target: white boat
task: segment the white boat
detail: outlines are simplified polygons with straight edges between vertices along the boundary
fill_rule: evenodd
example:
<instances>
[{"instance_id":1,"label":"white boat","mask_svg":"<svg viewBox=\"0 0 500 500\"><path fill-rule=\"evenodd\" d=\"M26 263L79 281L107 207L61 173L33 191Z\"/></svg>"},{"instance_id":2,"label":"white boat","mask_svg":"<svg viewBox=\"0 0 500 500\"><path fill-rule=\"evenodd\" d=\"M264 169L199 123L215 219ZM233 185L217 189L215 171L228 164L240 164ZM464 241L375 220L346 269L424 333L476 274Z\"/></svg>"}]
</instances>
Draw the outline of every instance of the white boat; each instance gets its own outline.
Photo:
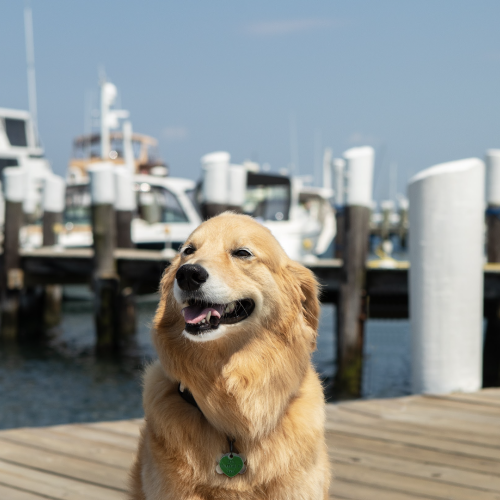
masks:
<instances>
[{"instance_id":1,"label":"white boat","mask_svg":"<svg viewBox=\"0 0 500 500\"><path fill-rule=\"evenodd\" d=\"M303 261L312 261L327 251L336 233L335 215L329 199L333 196L333 191L329 189L306 186L303 178L248 172L247 183L247 192L243 212L254 217L268 227L289 256L293 259Z\"/></svg>"},{"instance_id":2,"label":"white boat","mask_svg":"<svg viewBox=\"0 0 500 500\"><path fill-rule=\"evenodd\" d=\"M35 130L29 111L0 108L0 175L6 167L17 167L23 170L25 174L25 199L23 203L23 209L28 221L36 220L41 215L41 195L44 178L52 173L51 167L44 155L44 150L37 141ZM4 218L4 209L3 196L0 189L0 223L3 224ZM25 239L26 228L21 235L21 242Z\"/></svg>"},{"instance_id":3,"label":"white boat","mask_svg":"<svg viewBox=\"0 0 500 500\"><path fill-rule=\"evenodd\" d=\"M210 214L221 211L227 208L250 215L268 227L290 257L295 260L310 261L325 253L332 242L336 232L335 214L330 202L334 191L326 188L318 188L305 185L305 178L260 172L257 164L247 162L242 165L230 165L230 155L226 152L216 152L201 157L203 177L199 192L198 202L203 206L203 213Z\"/></svg>"},{"instance_id":4,"label":"white boat","mask_svg":"<svg viewBox=\"0 0 500 500\"><path fill-rule=\"evenodd\" d=\"M137 204L137 213L132 221L131 232L132 241L138 248L155 249L173 248L175 250L186 240L189 235L202 221L193 201L195 182L187 179L168 177L157 177L153 175L135 175L133 178ZM90 206L91 201L88 182L69 184L66 191L66 208L64 216L65 231L60 237L60 244L65 247L87 247L92 245L91 217Z\"/></svg>"}]
</instances>

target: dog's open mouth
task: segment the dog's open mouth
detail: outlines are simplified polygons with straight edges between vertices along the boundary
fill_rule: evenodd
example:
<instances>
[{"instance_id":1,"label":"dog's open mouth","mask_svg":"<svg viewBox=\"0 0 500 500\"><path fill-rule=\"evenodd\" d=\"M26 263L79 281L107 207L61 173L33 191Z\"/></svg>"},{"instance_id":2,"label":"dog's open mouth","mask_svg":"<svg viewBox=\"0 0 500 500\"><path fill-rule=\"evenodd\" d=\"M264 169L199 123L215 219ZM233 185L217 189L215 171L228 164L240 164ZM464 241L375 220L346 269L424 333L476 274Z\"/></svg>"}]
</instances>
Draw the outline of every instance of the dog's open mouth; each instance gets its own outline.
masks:
<instances>
[{"instance_id":1,"label":"dog's open mouth","mask_svg":"<svg viewBox=\"0 0 500 500\"><path fill-rule=\"evenodd\" d=\"M192 299L188 302L189 306L181 310L185 320L185 329L189 334L197 335L212 329L216 329L222 324L235 324L249 317L252 313L255 307L255 302L251 299L247 299L237 300L227 304L214 304Z\"/></svg>"}]
</instances>

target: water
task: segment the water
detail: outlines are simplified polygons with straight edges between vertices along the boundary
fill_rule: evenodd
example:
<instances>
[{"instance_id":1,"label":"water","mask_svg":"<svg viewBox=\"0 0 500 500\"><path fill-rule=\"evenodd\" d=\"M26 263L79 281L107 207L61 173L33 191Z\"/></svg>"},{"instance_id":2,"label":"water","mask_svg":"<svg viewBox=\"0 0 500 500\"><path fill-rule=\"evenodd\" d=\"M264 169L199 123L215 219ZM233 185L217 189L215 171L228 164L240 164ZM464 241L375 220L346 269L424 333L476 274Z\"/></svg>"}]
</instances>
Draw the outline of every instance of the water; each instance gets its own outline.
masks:
<instances>
[{"instance_id":1,"label":"water","mask_svg":"<svg viewBox=\"0 0 500 500\"><path fill-rule=\"evenodd\" d=\"M65 302L63 319L59 335L48 341L17 344L4 344L0 346L0 428L53 425L57 424L135 418L142 416L141 390L141 372L144 364L154 358L155 354L150 342L149 332L156 305L154 300L144 300L138 303L138 334L135 348L123 356L100 359L93 354L94 330L90 303L86 301ZM393 397L408 394L410 373L409 352L409 321L372 320L367 322L365 344L365 360L363 382L363 397ZM316 368L324 380L331 380L335 371L335 346L333 328L335 321L335 307L326 304L322 309L318 347L313 357Z\"/></svg>"}]
</instances>

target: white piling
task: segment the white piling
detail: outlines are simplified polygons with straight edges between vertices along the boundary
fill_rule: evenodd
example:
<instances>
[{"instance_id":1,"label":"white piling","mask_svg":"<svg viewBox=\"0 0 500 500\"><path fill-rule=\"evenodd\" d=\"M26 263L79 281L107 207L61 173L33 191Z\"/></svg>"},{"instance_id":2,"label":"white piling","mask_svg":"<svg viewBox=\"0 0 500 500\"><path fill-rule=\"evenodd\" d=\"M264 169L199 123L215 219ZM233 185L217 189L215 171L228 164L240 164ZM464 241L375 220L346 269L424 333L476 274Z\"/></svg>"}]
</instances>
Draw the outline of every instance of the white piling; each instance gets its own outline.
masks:
<instances>
[{"instance_id":1,"label":"white piling","mask_svg":"<svg viewBox=\"0 0 500 500\"><path fill-rule=\"evenodd\" d=\"M136 207L136 197L134 189L134 183L132 174L127 167L114 167L114 182L115 200L114 205L116 210L121 211L134 211Z\"/></svg>"},{"instance_id":2,"label":"white piling","mask_svg":"<svg viewBox=\"0 0 500 500\"><path fill-rule=\"evenodd\" d=\"M230 160L230 154L226 152L215 152L206 155L201 158L203 173L203 186L202 193L205 216L206 218L211 217L227 209L228 200L228 175Z\"/></svg>"},{"instance_id":3,"label":"white piling","mask_svg":"<svg viewBox=\"0 0 500 500\"><path fill-rule=\"evenodd\" d=\"M333 153L331 148L327 148L324 150L323 161L323 187L328 189L332 189L332 157Z\"/></svg>"},{"instance_id":4,"label":"white piling","mask_svg":"<svg viewBox=\"0 0 500 500\"><path fill-rule=\"evenodd\" d=\"M42 204L44 212L63 213L65 206L65 193L66 185L64 180L62 177L55 175L50 175L45 178Z\"/></svg>"},{"instance_id":5,"label":"white piling","mask_svg":"<svg viewBox=\"0 0 500 500\"><path fill-rule=\"evenodd\" d=\"M500 206L500 149L491 149L486 151L486 201L488 205Z\"/></svg>"},{"instance_id":6,"label":"white piling","mask_svg":"<svg viewBox=\"0 0 500 500\"><path fill-rule=\"evenodd\" d=\"M345 177L345 167L346 163L344 159L340 158L335 158L333 162L334 186L333 187L335 194L335 204L338 208L344 206L345 202L345 190L346 186Z\"/></svg>"},{"instance_id":7,"label":"white piling","mask_svg":"<svg viewBox=\"0 0 500 500\"><path fill-rule=\"evenodd\" d=\"M484 165L481 160L474 158L437 165L421 172L412 178L409 183L410 225L410 317L412 336L412 385L414 393L447 393L455 391L477 391L481 386L482 356L483 287Z\"/></svg>"},{"instance_id":8,"label":"white piling","mask_svg":"<svg viewBox=\"0 0 500 500\"><path fill-rule=\"evenodd\" d=\"M370 207L372 202L373 179L374 159L374 149L369 146L365 146L350 149L344 152L343 156L346 162L346 175L347 179L346 198L346 204L352 206L356 205Z\"/></svg>"},{"instance_id":9,"label":"white piling","mask_svg":"<svg viewBox=\"0 0 500 500\"><path fill-rule=\"evenodd\" d=\"M246 196L247 178L247 172L244 166L240 165L230 165L228 169L228 209L232 210L241 211L245 201Z\"/></svg>"},{"instance_id":10,"label":"white piling","mask_svg":"<svg viewBox=\"0 0 500 500\"><path fill-rule=\"evenodd\" d=\"M23 202L25 194L25 179L26 175L24 170L18 167L7 167L3 169L3 185L4 197L6 201L15 202Z\"/></svg>"},{"instance_id":11,"label":"white piling","mask_svg":"<svg viewBox=\"0 0 500 500\"><path fill-rule=\"evenodd\" d=\"M105 205L109 204L113 205L115 201L115 192L114 165L110 162L97 162L92 164L88 169L90 184L91 205Z\"/></svg>"}]
</instances>

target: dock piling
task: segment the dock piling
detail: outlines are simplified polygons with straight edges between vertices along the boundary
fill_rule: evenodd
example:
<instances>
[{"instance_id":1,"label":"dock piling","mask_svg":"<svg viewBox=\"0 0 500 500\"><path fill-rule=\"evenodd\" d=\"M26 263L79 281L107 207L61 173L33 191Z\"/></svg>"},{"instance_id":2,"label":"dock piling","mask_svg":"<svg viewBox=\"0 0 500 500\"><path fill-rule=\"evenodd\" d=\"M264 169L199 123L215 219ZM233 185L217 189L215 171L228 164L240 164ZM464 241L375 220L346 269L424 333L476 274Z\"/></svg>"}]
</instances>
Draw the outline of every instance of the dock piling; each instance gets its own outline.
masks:
<instances>
[{"instance_id":1,"label":"dock piling","mask_svg":"<svg viewBox=\"0 0 500 500\"><path fill-rule=\"evenodd\" d=\"M335 194L334 194L336 217L336 234L334 242L334 257L338 259L342 259L345 239L345 160L341 158L336 158L333 160L334 182L334 188Z\"/></svg>"},{"instance_id":2,"label":"dock piling","mask_svg":"<svg viewBox=\"0 0 500 500\"><path fill-rule=\"evenodd\" d=\"M368 250L368 244L370 209L372 197L374 151L371 147L351 148L343 154L346 161L347 185L345 215L345 233L342 276L341 280L337 316L337 323L338 327L336 391L340 398L350 398L359 397L361 393L363 351L364 323L366 316L365 267Z\"/></svg>"},{"instance_id":3,"label":"dock piling","mask_svg":"<svg viewBox=\"0 0 500 500\"><path fill-rule=\"evenodd\" d=\"M132 173L127 167L114 167L115 197L116 236L117 234L116 245L119 248L133 248L134 246L132 239L131 230L133 215L136 208L136 203Z\"/></svg>"},{"instance_id":4,"label":"dock piling","mask_svg":"<svg viewBox=\"0 0 500 500\"><path fill-rule=\"evenodd\" d=\"M94 311L97 339L96 347L100 351L106 351L117 347L118 341L118 299L119 283L114 255L116 245L115 206L115 187L113 165L106 162L99 162L88 169L90 181L91 207L94 256L93 272L94 302Z\"/></svg>"},{"instance_id":5,"label":"dock piling","mask_svg":"<svg viewBox=\"0 0 500 500\"><path fill-rule=\"evenodd\" d=\"M230 160L230 154L226 152L221 151L204 155L201 159L203 174L202 199L202 216L206 219L213 217L227 210L228 204L228 175Z\"/></svg>"},{"instance_id":6,"label":"dock piling","mask_svg":"<svg viewBox=\"0 0 500 500\"><path fill-rule=\"evenodd\" d=\"M24 283L19 250L19 232L23 222L23 206L24 194L25 172L18 167L8 167L3 170L3 182L5 205L5 212L3 254L4 264L3 268L2 285L1 335L5 338L14 338L18 335L19 325L19 318L20 296Z\"/></svg>"},{"instance_id":7,"label":"dock piling","mask_svg":"<svg viewBox=\"0 0 500 500\"><path fill-rule=\"evenodd\" d=\"M487 232L486 245L487 263L500 263L500 150L496 149L486 151L486 200L487 204L486 217ZM487 300L485 304L485 316L487 320L483 352L483 387L491 387L500 386L500 300Z\"/></svg>"},{"instance_id":8,"label":"dock piling","mask_svg":"<svg viewBox=\"0 0 500 500\"><path fill-rule=\"evenodd\" d=\"M410 267L410 319L412 343L412 388L415 393L431 393L470 392L478 390L481 386L482 354L483 271L484 164L481 160L473 158L434 166L419 173L410 180L408 188L409 196L411 237L409 243Z\"/></svg>"},{"instance_id":9,"label":"dock piling","mask_svg":"<svg viewBox=\"0 0 500 500\"><path fill-rule=\"evenodd\" d=\"M44 182L44 187L42 203L43 207L42 230L42 245L46 247L51 246L62 248L60 239L63 227L63 214L65 206L65 190L66 186L63 178L55 175L49 175ZM46 285L43 290L43 324L45 328L51 328L60 324L62 315L62 286L55 284L53 285Z\"/></svg>"}]
</instances>

